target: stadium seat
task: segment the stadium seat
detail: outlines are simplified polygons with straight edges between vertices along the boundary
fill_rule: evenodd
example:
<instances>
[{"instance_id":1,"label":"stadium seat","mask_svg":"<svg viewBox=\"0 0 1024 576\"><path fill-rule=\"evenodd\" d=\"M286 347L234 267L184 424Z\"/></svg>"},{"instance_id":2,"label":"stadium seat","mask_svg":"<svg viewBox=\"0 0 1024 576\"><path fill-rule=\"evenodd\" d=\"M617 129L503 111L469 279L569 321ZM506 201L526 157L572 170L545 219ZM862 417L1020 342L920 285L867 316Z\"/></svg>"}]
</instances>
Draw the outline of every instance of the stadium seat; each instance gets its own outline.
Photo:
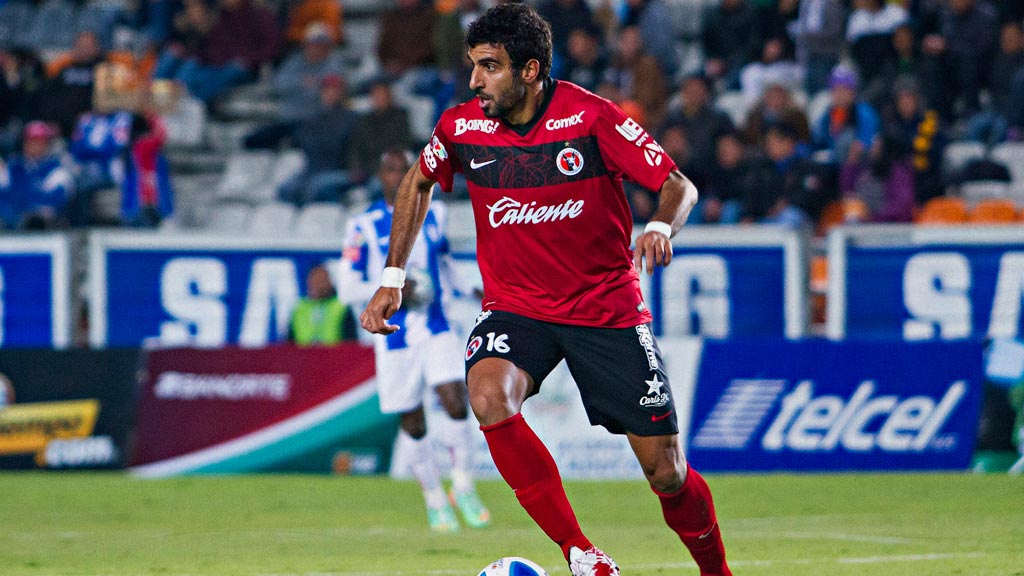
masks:
<instances>
[{"instance_id":1,"label":"stadium seat","mask_svg":"<svg viewBox=\"0 0 1024 576\"><path fill-rule=\"evenodd\" d=\"M258 188L265 185L269 178L271 170L274 164L275 156L273 152L265 151L247 151L234 153L228 158L228 162L221 180L218 185L216 196L219 199L237 199L253 201L255 196L254 191Z\"/></svg>"},{"instance_id":2,"label":"stadium seat","mask_svg":"<svg viewBox=\"0 0 1024 576\"><path fill-rule=\"evenodd\" d=\"M739 91L727 91L720 94L715 100L715 106L730 117L734 125L739 126L744 125L748 113L750 109L750 103L747 102L743 93Z\"/></svg>"},{"instance_id":3,"label":"stadium seat","mask_svg":"<svg viewBox=\"0 0 1024 576\"><path fill-rule=\"evenodd\" d=\"M300 210L294 227L296 236L324 238L341 238L344 234L345 212L339 204L327 202L309 203Z\"/></svg>"},{"instance_id":4,"label":"stadium seat","mask_svg":"<svg viewBox=\"0 0 1024 576\"><path fill-rule=\"evenodd\" d=\"M1009 197L1010 193L1010 187L1008 183L1001 181L975 181L962 184L959 188L960 195L970 207L982 201L993 199L1005 199Z\"/></svg>"},{"instance_id":5,"label":"stadium seat","mask_svg":"<svg viewBox=\"0 0 1024 576\"><path fill-rule=\"evenodd\" d=\"M467 200L462 200L458 201L452 201L447 203L447 235L453 242L457 244L461 241L475 240L476 236L475 221L471 202Z\"/></svg>"},{"instance_id":6,"label":"stadium seat","mask_svg":"<svg viewBox=\"0 0 1024 576\"><path fill-rule=\"evenodd\" d=\"M846 223L864 222L870 219L870 212L866 204L860 198L845 198L831 202L824 207L817 226L817 236L826 236L833 227Z\"/></svg>"},{"instance_id":7,"label":"stadium seat","mask_svg":"<svg viewBox=\"0 0 1024 576\"><path fill-rule=\"evenodd\" d=\"M998 145L992 149L991 154L992 159L998 162L1005 164L1009 171L1014 182L1024 182L1024 143L1020 142L1005 142Z\"/></svg>"},{"instance_id":8,"label":"stadium seat","mask_svg":"<svg viewBox=\"0 0 1024 576\"><path fill-rule=\"evenodd\" d=\"M435 125L435 104L432 98L422 96L411 95L396 98L396 103L408 111L410 128L410 132L414 142L425 143L430 140Z\"/></svg>"},{"instance_id":9,"label":"stadium seat","mask_svg":"<svg viewBox=\"0 0 1024 576\"><path fill-rule=\"evenodd\" d=\"M972 223L987 224L1009 224L1018 221L1019 212L1016 206L1012 200L992 198L980 201L968 212L968 222Z\"/></svg>"},{"instance_id":10,"label":"stadium seat","mask_svg":"<svg viewBox=\"0 0 1024 576\"><path fill-rule=\"evenodd\" d=\"M929 200L925 203L921 210L915 217L914 222L918 224L960 224L966 222L967 218L967 207L965 202L961 198L947 197L937 197Z\"/></svg>"},{"instance_id":11,"label":"stadium seat","mask_svg":"<svg viewBox=\"0 0 1024 576\"><path fill-rule=\"evenodd\" d=\"M255 235L277 237L287 236L293 234L297 211L294 205L283 202L270 201L259 205L253 208L246 223L247 232Z\"/></svg>"},{"instance_id":12,"label":"stadium seat","mask_svg":"<svg viewBox=\"0 0 1024 576\"><path fill-rule=\"evenodd\" d=\"M74 4L65 0L47 0L39 8L34 17L28 30L27 35L23 40L30 46L38 50L53 49L69 49L73 43L77 28L77 9Z\"/></svg>"},{"instance_id":13,"label":"stadium seat","mask_svg":"<svg viewBox=\"0 0 1024 576\"><path fill-rule=\"evenodd\" d=\"M180 98L174 111L162 116L167 128L168 134L167 146L172 147L195 148L201 146L204 142L204 136L207 116L206 109L201 101L193 97L185 95Z\"/></svg>"},{"instance_id":14,"label":"stadium seat","mask_svg":"<svg viewBox=\"0 0 1024 576\"><path fill-rule=\"evenodd\" d=\"M951 176L961 171L971 160L983 158L986 154L986 148L984 144L974 141L956 141L948 143L943 153L944 172L947 176Z\"/></svg>"},{"instance_id":15,"label":"stadium seat","mask_svg":"<svg viewBox=\"0 0 1024 576\"><path fill-rule=\"evenodd\" d=\"M29 29L34 18L36 9L31 3L25 2L9 1L0 5L0 45L13 45L20 44L20 39Z\"/></svg>"},{"instance_id":16,"label":"stadium seat","mask_svg":"<svg viewBox=\"0 0 1024 576\"><path fill-rule=\"evenodd\" d=\"M247 204L235 202L219 203L212 206L209 212L205 227L207 231L219 234L242 234L246 232L251 209Z\"/></svg>"},{"instance_id":17,"label":"stadium seat","mask_svg":"<svg viewBox=\"0 0 1024 576\"><path fill-rule=\"evenodd\" d=\"M300 150L290 149L278 153L273 165L270 181L274 186L279 186L292 178L298 174L305 168L306 162L304 154Z\"/></svg>"}]
</instances>

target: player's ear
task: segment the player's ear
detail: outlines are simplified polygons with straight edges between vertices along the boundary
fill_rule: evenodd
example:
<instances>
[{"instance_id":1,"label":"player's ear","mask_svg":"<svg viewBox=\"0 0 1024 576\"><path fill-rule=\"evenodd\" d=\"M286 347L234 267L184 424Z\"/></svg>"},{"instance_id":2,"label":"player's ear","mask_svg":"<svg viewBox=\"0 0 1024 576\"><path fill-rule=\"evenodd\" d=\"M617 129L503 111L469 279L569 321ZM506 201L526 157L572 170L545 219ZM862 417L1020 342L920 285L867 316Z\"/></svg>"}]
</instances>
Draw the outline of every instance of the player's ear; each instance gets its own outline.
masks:
<instances>
[{"instance_id":1,"label":"player's ear","mask_svg":"<svg viewBox=\"0 0 1024 576\"><path fill-rule=\"evenodd\" d=\"M538 77L539 77L540 65L539 61L535 59L529 59L520 71L522 80L526 83L531 83L537 81Z\"/></svg>"}]
</instances>

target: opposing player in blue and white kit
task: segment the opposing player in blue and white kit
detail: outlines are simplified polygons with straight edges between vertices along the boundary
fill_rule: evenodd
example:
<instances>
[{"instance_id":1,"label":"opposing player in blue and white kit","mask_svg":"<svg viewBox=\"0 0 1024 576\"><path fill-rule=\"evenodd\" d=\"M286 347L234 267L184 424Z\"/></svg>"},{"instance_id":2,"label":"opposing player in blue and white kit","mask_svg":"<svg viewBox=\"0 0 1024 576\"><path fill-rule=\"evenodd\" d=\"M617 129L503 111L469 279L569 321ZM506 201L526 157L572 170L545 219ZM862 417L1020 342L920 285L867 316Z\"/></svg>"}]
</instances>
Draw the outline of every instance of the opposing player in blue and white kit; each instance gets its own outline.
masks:
<instances>
[{"instance_id":1,"label":"opposing player in blue and white kit","mask_svg":"<svg viewBox=\"0 0 1024 576\"><path fill-rule=\"evenodd\" d=\"M448 241L444 234L446 212L443 204L434 202L427 207L426 219L413 248L409 263L410 275L405 287L407 302L390 320L401 328L390 335L375 335L376 368L381 412L400 415L400 441L411 456L411 468L423 490L431 528L438 531L456 531L460 526L451 505L456 505L468 526L480 528L489 524L489 513L477 496L471 474L471 433L476 424L470 420L462 354L463 342L453 332L445 313L445 302L466 290L452 271ZM366 303L378 287L388 251L394 200L400 181L416 159L409 151L393 150L382 155L379 173L385 199L373 203L364 213L352 217L348 227L342 265L341 299L353 304ZM434 390L450 419L443 424L441 438L452 456L452 489L446 497L433 451L426 438L425 387Z\"/></svg>"}]
</instances>

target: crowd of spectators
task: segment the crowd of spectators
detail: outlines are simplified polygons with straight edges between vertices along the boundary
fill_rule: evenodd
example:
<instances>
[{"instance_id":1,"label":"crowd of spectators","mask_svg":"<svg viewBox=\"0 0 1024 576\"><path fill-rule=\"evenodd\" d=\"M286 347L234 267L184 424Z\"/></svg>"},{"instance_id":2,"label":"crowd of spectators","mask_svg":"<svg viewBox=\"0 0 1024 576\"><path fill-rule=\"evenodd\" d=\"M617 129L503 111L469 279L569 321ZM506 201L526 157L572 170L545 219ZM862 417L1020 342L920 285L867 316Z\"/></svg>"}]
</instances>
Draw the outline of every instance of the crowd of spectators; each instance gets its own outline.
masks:
<instances>
[{"instance_id":1,"label":"crowd of spectators","mask_svg":"<svg viewBox=\"0 0 1024 576\"><path fill-rule=\"evenodd\" d=\"M760 222L813 227L827 205L843 198L857 198L867 210L856 217L869 221L908 222L927 199L945 194L954 177L943 170L943 148L951 140L974 139L988 146L1024 138L1024 4L1016 0L570 0L537 0L537 8L553 25L554 77L573 81L614 101L650 131L703 192L692 222ZM0 219L5 228L40 228L96 224L91 203L96 190L120 188L123 210L115 225L155 226L173 214L173 189L165 151L167 131L151 98L136 99L126 106L99 105L96 94L118 82L133 89L168 82L215 111L236 87L261 81L277 104L277 114L243 138L246 148L299 148L307 159L303 170L280 185L279 198L295 204L344 200L353 186L374 189L378 159L385 149L418 147L402 98L414 95L434 102L434 119L448 106L470 96L463 40L466 27L488 5L478 0L393 0L375 13L377 35L370 75L339 56L348 41L342 1L334 0L149 0L122 9L94 29L82 29L65 52L45 52L8 40L0 49ZM636 220L648 219L657 200L647 190L628 189ZM698 5L699 31L688 30L693 12ZM361 96L368 105L354 110L351 96ZM726 96L743 112L724 110ZM30 0L0 0L3 7Z\"/></svg>"}]
</instances>

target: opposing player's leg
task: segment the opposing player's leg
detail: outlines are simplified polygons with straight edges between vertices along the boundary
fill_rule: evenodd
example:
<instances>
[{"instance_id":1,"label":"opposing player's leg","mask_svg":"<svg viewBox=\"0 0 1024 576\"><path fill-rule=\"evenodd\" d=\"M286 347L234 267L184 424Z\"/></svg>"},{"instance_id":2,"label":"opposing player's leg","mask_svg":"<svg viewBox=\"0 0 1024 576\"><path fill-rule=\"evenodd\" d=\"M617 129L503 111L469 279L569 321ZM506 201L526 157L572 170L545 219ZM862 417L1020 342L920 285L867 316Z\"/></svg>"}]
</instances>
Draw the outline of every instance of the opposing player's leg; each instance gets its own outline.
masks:
<instances>
[{"instance_id":1,"label":"opposing player's leg","mask_svg":"<svg viewBox=\"0 0 1024 576\"><path fill-rule=\"evenodd\" d=\"M432 447L426 436L427 429L423 405L424 389L422 376L423 372L421 363L411 349L387 350L379 343L376 350L376 365L379 399L381 412L387 414L398 414L400 418L400 430L395 452L407 455L412 473L420 485L426 505L429 525L433 531L450 532L459 530L459 523L446 497Z\"/></svg>"},{"instance_id":2,"label":"opposing player's leg","mask_svg":"<svg viewBox=\"0 0 1024 576\"><path fill-rule=\"evenodd\" d=\"M446 447L451 460L451 474L452 484L448 497L468 525L475 528L482 528L490 524L490 513L477 495L472 474L472 446L475 421L469 417L468 393L464 377L465 371L459 340L450 332L443 332L433 336L422 344L421 356L424 360L424 369L426 381L435 391L446 416L438 419L433 434Z\"/></svg>"},{"instance_id":3,"label":"opposing player's leg","mask_svg":"<svg viewBox=\"0 0 1024 576\"><path fill-rule=\"evenodd\" d=\"M540 323L506 313L497 312L492 315L485 312L471 335L466 355L470 404L481 425L493 460L500 474L515 493L521 505L542 530L560 547L567 559L572 548L587 550L592 546L583 533L565 493L559 472L550 453L523 418L520 410L525 399L538 391L541 382L562 358L557 346Z\"/></svg>"},{"instance_id":4,"label":"opposing player's leg","mask_svg":"<svg viewBox=\"0 0 1024 576\"><path fill-rule=\"evenodd\" d=\"M726 562L724 546L718 524L711 492L707 484L698 472L687 465L678 434L653 436L639 436L631 433L626 435L652 489L659 497L665 521L672 530L676 532L698 565L701 576L730 576L731 572Z\"/></svg>"}]
</instances>

